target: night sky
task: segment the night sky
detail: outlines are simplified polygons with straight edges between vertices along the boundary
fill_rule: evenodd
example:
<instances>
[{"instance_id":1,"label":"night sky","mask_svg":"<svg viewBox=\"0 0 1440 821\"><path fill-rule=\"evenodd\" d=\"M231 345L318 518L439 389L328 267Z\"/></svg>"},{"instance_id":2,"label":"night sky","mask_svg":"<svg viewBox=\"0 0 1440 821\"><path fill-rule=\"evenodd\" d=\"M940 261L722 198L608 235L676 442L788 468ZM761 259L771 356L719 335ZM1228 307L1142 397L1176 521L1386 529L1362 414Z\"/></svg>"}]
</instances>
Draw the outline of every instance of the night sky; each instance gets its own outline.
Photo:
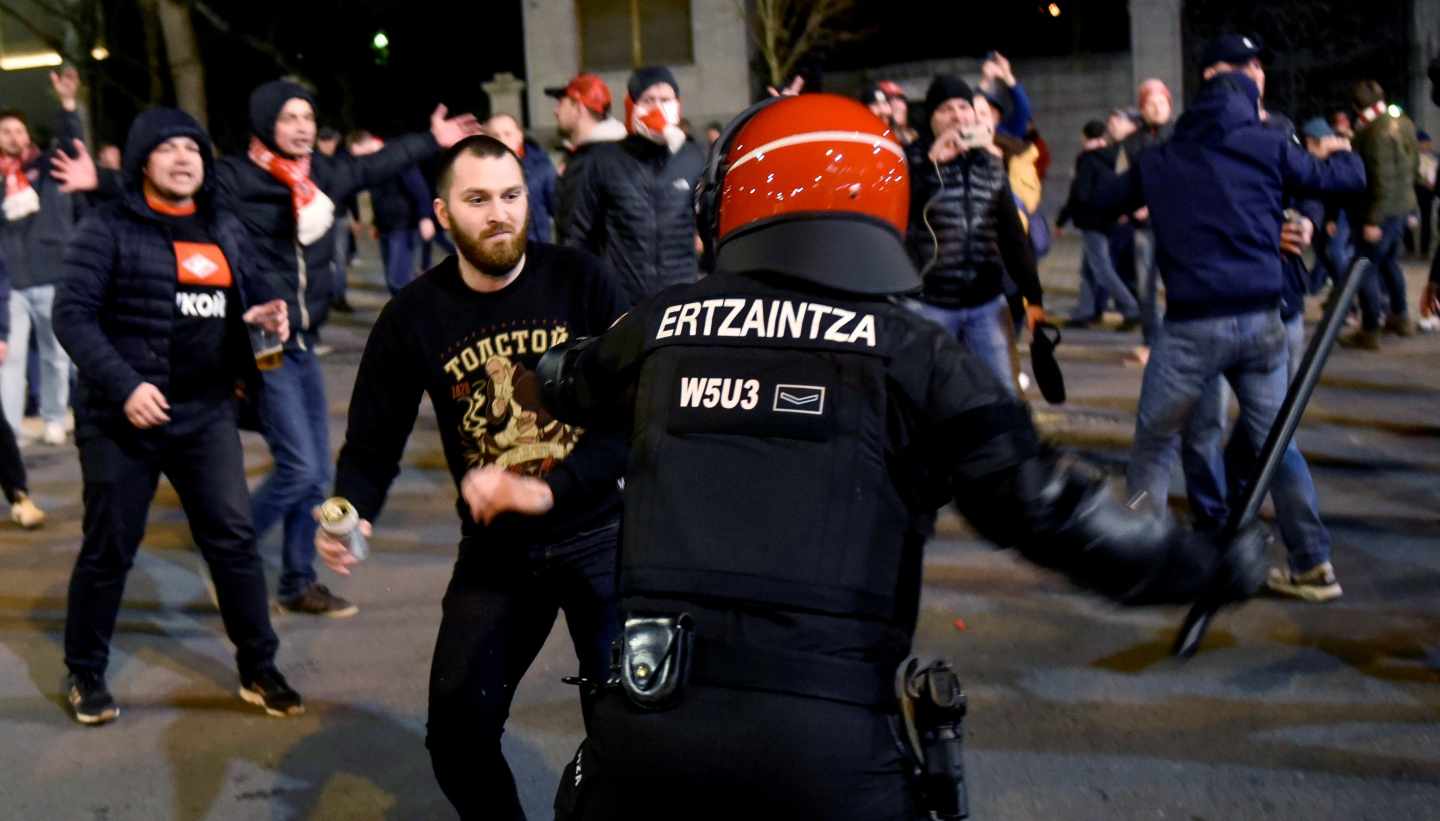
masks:
<instances>
[{"instance_id":1,"label":"night sky","mask_svg":"<svg viewBox=\"0 0 1440 821\"><path fill-rule=\"evenodd\" d=\"M502 70L524 77L521 0L489 0L459 3L436 0L249 0L211 3L233 30L225 35L199 13L194 20L206 64L211 129L223 150L243 148L248 129L245 100L253 86L293 70L317 86L321 121L343 129L364 127L384 136L421 129L436 102L485 115L489 106L480 84ZM1053 0L1061 14L1051 15L1048 2L976 3L962 0L863 0L843 25L864 37L814 54L804 66L810 74L844 70L934 58L977 57L994 48L1014 58L1079 53L1122 53L1129 48L1129 24L1126 0ZM1391 89L1402 88L1405 74L1406 0L1271 0L1253 5L1221 0L1187 0L1185 13L1187 88L1195 89L1199 43L1220 30L1262 34L1276 52L1267 68L1275 104L1298 115L1340 102L1345 85L1361 76L1373 76ZM103 139L120 140L130 119L146 102L150 82L139 19L132 3L116 3L108 15L108 44L116 56L102 65L112 81L100 91L98 124ZM370 44L382 30L390 45L383 61ZM165 75L157 99L174 100Z\"/></svg>"}]
</instances>

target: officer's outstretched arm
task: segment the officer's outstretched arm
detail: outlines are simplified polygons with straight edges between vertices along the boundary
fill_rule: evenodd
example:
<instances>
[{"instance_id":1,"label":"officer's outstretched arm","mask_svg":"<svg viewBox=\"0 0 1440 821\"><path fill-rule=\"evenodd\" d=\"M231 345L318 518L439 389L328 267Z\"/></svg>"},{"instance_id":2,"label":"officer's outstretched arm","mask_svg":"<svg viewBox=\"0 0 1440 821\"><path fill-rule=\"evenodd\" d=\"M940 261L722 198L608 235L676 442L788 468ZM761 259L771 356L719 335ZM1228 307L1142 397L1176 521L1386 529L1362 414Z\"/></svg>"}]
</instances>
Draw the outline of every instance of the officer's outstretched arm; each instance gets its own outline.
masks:
<instances>
[{"instance_id":1,"label":"officer's outstretched arm","mask_svg":"<svg viewBox=\"0 0 1440 821\"><path fill-rule=\"evenodd\" d=\"M1041 446L1033 454L988 475L959 477L954 484L958 507L982 535L1000 545L1017 547L1030 561L1060 571L1076 583L1124 604L1184 603L1212 596L1223 602L1246 599L1259 589L1265 574L1262 531L1251 527L1229 542L1180 527L1168 517L1128 509L1108 489L1099 471Z\"/></svg>"},{"instance_id":2,"label":"officer's outstretched arm","mask_svg":"<svg viewBox=\"0 0 1440 821\"><path fill-rule=\"evenodd\" d=\"M536 372L541 384L541 401L555 418L566 424L588 426L598 417L618 410L633 381L644 350L645 320L632 312L622 317L605 333L597 337L578 338L549 349L537 364Z\"/></svg>"}]
</instances>

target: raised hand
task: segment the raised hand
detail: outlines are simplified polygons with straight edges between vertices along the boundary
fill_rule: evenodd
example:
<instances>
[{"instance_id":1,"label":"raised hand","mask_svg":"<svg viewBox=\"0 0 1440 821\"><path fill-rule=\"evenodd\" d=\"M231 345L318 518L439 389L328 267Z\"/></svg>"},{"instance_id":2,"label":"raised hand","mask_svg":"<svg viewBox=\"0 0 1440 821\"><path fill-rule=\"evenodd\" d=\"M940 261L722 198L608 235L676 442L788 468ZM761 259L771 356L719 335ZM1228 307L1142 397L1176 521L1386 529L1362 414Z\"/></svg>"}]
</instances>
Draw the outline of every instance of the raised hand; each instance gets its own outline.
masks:
<instances>
[{"instance_id":1,"label":"raised hand","mask_svg":"<svg viewBox=\"0 0 1440 821\"><path fill-rule=\"evenodd\" d=\"M448 110L444 104L439 104L432 113L430 123L430 131L443 151L466 137L482 133L481 125L473 114L462 114L452 118L447 118Z\"/></svg>"},{"instance_id":2,"label":"raised hand","mask_svg":"<svg viewBox=\"0 0 1440 821\"><path fill-rule=\"evenodd\" d=\"M58 72L50 72L51 85L65 111L72 111L76 110L80 81L78 71L72 66L67 66Z\"/></svg>"},{"instance_id":3,"label":"raised hand","mask_svg":"<svg viewBox=\"0 0 1440 821\"><path fill-rule=\"evenodd\" d=\"M70 193L96 190L99 185L98 171L93 159L82 141L76 138L73 142L76 156L72 158L65 151L54 151L51 161L51 175L60 185L61 192Z\"/></svg>"}]
</instances>

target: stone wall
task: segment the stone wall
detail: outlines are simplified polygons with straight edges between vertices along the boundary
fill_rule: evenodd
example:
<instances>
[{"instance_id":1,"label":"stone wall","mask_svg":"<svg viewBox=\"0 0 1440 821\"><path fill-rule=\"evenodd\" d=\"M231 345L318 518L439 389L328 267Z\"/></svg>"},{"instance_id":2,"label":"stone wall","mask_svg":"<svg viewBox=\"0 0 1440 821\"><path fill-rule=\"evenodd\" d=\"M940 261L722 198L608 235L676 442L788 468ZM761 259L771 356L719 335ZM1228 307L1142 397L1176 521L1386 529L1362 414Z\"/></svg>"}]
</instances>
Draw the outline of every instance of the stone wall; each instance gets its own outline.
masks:
<instances>
[{"instance_id":1,"label":"stone wall","mask_svg":"<svg viewBox=\"0 0 1440 821\"><path fill-rule=\"evenodd\" d=\"M749 39L737 5L727 0L691 0L691 12L694 64L670 66L679 82L684 113L699 134L708 120L726 120L750 103ZM524 27L529 130L543 140L553 138L556 128L553 112L554 101L543 94L544 87L564 85L580 71L580 40L574 0L524 0ZM599 72L610 88L614 99L613 115L623 116L623 100L629 71Z\"/></svg>"},{"instance_id":2,"label":"stone wall","mask_svg":"<svg viewBox=\"0 0 1440 821\"><path fill-rule=\"evenodd\" d=\"M1031 99L1036 124L1051 150L1052 160L1045 184L1043 207L1052 220L1067 196L1075 158L1080 151L1082 125L1091 118L1103 118L1108 111L1119 106L1133 106L1132 64L1129 53L1016 60L1011 66ZM882 79L893 80L906 89L908 98L917 103L922 101L931 78L939 73L959 74L973 83L979 80L979 60L967 58L901 64L847 73L826 75L826 89L836 93L856 95L865 83Z\"/></svg>"}]
</instances>

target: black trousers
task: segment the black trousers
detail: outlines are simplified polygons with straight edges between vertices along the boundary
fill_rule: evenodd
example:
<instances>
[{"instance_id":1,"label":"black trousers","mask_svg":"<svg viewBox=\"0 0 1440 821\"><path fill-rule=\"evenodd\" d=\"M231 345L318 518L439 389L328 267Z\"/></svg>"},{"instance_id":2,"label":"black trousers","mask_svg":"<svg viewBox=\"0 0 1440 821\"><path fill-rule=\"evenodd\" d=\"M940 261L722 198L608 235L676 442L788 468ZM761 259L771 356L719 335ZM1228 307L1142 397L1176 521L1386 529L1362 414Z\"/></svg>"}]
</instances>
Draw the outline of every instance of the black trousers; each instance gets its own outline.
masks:
<instances>
[{"instance_id":1,"label":"black trousers","mask_svg":"<svg viewBox=\"0 0 1440 821\"><path fill-rule=\"evenodd\" d=\"M605 690L594 699L588 726L589 736L562 776L556 805L558 821L605 821L643 817L726 819L761 817L839 821L913 821L928 817L920 810L890 715L862 706L783 694L689 685L674 708L656 713L638 710L616 689Z\"/></svg>"},{"instance_id":2,"label":"black trousers","mask_svg":"<svg viewBox=\"0 0 1440 821\"><path fill-rule=\"evenodd\" d=\"M78 443L82 471L84 512L82 545L69 583L64 659L70 671L102 674L107 666L109 649L121 603L125 581L143 537L148 513L161 473L167 477L177 492L197 545L212 574L225 631L236 647L237 664L243 676L271 666L279 643L270 623L265 578L256 545L233 402L173 403L170 424L148 431L137 431L121 422L101 429L87 425Z\"/></svg>"},{"instance_id":3,"label":"black trousers","mask_svg":"<svg viewBox=\"0 0 1440 821\"><path fill-rule=\"evenodd\" d=\"M557 543L521 548L486 544L479 539L462 542L460 558L444 598L442 619L432 663L426 743L438 783L463 819L524 820L512 773L501 751L501 737L517 685L545 643L559 611L563 608L583 678L602 679L608 674L610 644L618 632L615 590L617 523L613 522Z\"/></svg>"},{"instance_id":4,"label":"black trousers","mask_svg":"<svg viewBox=\"0 0 1440 821\"><path fill-rule=\"evenodd\" d=\"M28 493L27 476L14 431L0 413L0 488L8 502L14 503L20 493Z\"/></svg>"}]
</instances>

